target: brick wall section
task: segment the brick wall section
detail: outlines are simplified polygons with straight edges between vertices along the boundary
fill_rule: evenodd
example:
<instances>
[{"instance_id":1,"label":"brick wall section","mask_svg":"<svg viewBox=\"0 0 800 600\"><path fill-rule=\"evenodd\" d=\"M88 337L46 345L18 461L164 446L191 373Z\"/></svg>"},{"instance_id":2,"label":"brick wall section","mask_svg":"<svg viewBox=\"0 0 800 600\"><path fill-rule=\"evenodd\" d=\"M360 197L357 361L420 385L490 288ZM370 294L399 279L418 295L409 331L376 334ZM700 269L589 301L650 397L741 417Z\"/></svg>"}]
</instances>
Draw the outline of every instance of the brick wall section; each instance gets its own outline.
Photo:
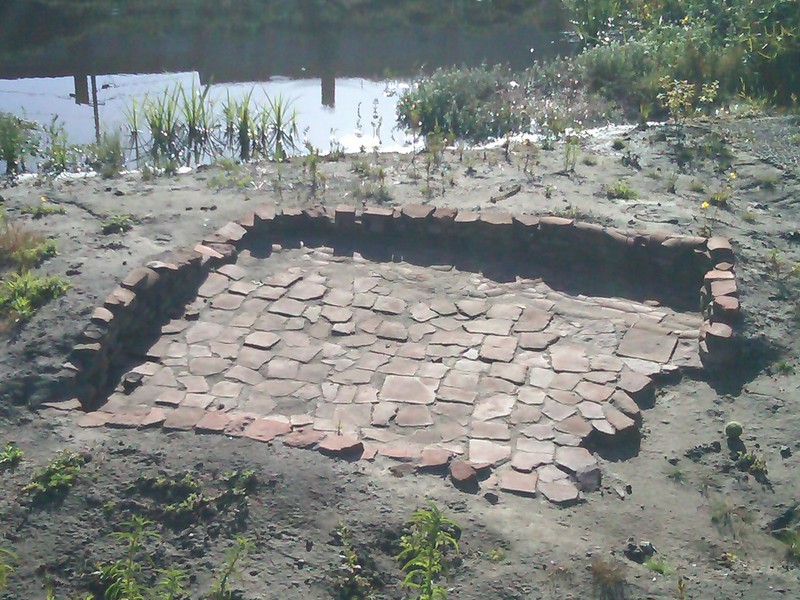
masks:
<instances>
[{"instance_id":1,"label":"brick wall section","mask_svg":"<svg viewBox=\"0 0 800 600\"><path fill-rule=\"evenodd\" d=\"M154 341L167 319L182 315L208 273L226 263L235 262L238 250L254 239L301 234L334 234L349 239L376 239L390 244L398 239L439 246L485 248L493 254L508 252L529 260L544 260L569 266L579 260L586 266L610 274L634 273L671 289L688 286L695 290L701 280L698 303L705 318L699 334L700 353L706 368L722 368L736 360L736 328L741 318L735 274L735 257L728 239L623 231L555 216L513 215L495 211L476 213L422 205L409 205L399 208L341 206L279 209L266 203L236 222L226 224L189 250L178 251L162 259L134 269L94 312L66 367L72 376L64 397L77 397L86 410L99 406L114 383L113 377L147 339Z\"/></svg>"}]
</instances>

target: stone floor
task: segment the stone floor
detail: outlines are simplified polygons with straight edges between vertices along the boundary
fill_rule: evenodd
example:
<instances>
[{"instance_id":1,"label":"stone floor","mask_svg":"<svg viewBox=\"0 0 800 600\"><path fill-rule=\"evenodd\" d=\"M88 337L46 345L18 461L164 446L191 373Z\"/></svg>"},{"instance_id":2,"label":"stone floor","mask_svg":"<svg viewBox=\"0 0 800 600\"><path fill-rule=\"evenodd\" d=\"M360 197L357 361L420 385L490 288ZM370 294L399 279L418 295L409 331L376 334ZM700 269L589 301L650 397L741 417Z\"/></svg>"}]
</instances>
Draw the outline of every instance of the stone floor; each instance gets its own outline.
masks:
<instances>
[{"instance_id":1,"label":"stone floor","mask_svg":"<svg viewBox=\"0 0 800 600\"><path fill-rule=\"evenodd\" d=\"M653 394L652 375L700 365L696 344L701 316L621 299L564 295L533 279L500 283L446 266L420 267L401 262L371 263L360 256L340 257L325 247L275 250L266 260L243 251L237 262L211 274L183 319L167 323L145 362L128 374L100 411L82 416L82 425L154 426L281 441L296 447L314 447L332 454L352 452L367 460L379 454L424 468L448 468L455 484L472 485L481 469L492 468L491 483L503 490L532 495L539 493L554 502L569 503L599 483L595 457L581 445L587 437L609 444L635 437L640 422L639 405Z\"/></svg>"}]
</instances>

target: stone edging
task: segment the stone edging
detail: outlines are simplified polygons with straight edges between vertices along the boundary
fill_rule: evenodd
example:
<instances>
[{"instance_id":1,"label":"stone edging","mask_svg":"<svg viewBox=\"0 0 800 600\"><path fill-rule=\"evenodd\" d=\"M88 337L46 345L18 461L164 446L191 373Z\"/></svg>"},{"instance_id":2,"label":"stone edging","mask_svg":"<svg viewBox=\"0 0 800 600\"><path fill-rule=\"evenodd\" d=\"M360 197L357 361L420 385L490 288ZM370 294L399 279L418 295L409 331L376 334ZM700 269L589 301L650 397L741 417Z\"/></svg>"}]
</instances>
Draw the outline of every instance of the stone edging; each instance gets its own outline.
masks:
<instances>
[{"instance_id":1,"label":"stone edging","mask_svg":"<svg viewBox=\"0 0 800 600\"><path fill-rule=\"evenodd\" d=\"M660 233L629 232L555 216L514 215L494 211L478 213L423 205L407 205L400 208L367 207L360 211L353 206L293 208L280 209L266 203L237 221L232 221L206 237L191 250L181 250L132 270L94 313L64 368L70 373L69 396L78 399L85 410L96 409L115 374L123 367L127 355L142 342L143 324L154 324L154 329L169 318L186 315L185 308L211 270L236 260L237 252L249 238L272 234L338 233L352 239L365 235L383 241L395 235L436 245L481 243L494 251L498 248L535 249L536 256L556 261L574 259L583 250L594 266L604 267L626 265L660 274L662 283L690 285L694 276L701 278L700 300L704 321L699 333L700 355L705 367L722 368L736 359L736 328L741 318L735 274L735 257L728 239L717 237L708 238Z\"/></svg>"}]
</instances>

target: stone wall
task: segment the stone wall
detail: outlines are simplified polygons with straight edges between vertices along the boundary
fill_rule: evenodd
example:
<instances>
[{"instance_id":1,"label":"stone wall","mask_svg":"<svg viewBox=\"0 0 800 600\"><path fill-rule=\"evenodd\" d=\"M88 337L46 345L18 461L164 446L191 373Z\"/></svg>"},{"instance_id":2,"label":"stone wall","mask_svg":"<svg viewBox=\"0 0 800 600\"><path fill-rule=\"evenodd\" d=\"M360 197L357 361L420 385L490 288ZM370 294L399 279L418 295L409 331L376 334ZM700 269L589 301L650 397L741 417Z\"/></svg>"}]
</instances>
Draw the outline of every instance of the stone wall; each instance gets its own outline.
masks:
<instances>
[{"instance_id":1,"label":"stone wall","mask_svg":"<svg viewBox=\"0 0 800 600\"><path fill-rule=\"evenodd\" d=\"M736 330L740 317L734 255L728 240L657 233L628 232L553 216L513 215L494 211L477 213L420 205L407 205L399 209L367 207L361 211L352 206L277 209L266 203L236 222L228 223L190 250L178 251L162 259L134 269L92 314L91 321L65 367L71 374L71 383L64 392L65 397L77 397L85 409L97 408L133 359L143 358L169 319L186 314L186 305L195 298L198 287L212 270L236 260L238 250L255 242L270 244L273 238L330 235L351 243L370 241L390 249L396 245L445 248L457 255L461 250L507 257L511 264L546 263L552 267L575 270L597 278L630 278L662 293L694 298L705 319L699 334L700 355L707 368L723 368L736 360Z\"/></svg>"}]
</instances>

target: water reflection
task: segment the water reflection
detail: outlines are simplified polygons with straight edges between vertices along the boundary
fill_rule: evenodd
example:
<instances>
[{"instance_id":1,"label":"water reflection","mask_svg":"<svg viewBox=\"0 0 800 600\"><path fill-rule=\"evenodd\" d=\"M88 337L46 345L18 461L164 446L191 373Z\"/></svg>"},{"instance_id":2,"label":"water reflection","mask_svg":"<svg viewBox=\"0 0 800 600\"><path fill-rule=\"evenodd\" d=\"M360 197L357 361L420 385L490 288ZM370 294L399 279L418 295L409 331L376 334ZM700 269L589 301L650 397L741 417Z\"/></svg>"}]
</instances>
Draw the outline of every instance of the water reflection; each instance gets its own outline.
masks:
<instances>
[{"instance_id":1,"label":"water reflection","mask_svg":"<svg viewBox=\"0 0 800 600\"><path fill-rule=\"evenodd\" d=\"M320 124L305 119L308 126L320 126L326 139L330 129L354 129L358 103L369 107L385 87L384 80L412 78L423 67L504 63L522 69L535 57L542 58L569 50L561 35L564 22L554 3L511 0L480 2L473 0L397 0L390 2L371 0L303 0L277 2L270 0L143 0L122 2L114 0L0 2L0 110L25 111L29 117L58 112L72 131L63 103L66 95L77 105L92 112L81 119L79 140L97 137L102 127L121 120L124 102L141 95L142 86L152 93L163 89L163 72L227 90L243 83L266 82L269 89L295 98L284 79L304 81L300 91L308 95L309 82L317 82L315 115L336 116L343 96L336 87L360 82L365 95L346 94L348 119L324 118ZM40 79L58 80L52 95L31 95ZM135 94L118 87L121 74L139 75ZM381 114L385 122L393 122L394 105Z\"/></svg>"}]
</instances>

